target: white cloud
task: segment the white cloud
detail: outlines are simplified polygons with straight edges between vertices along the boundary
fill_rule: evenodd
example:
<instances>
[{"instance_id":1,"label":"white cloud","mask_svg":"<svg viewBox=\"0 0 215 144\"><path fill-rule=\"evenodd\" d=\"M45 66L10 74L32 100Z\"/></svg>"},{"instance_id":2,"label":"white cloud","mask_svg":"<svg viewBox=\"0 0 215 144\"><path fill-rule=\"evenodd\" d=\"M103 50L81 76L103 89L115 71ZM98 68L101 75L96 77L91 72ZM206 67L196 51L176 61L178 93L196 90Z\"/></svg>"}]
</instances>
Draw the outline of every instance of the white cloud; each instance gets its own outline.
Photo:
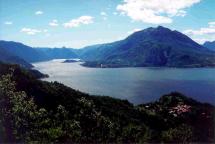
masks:
<instances>
[{"instance_id":1,"label":"white cloud","mask_svg":"<svg viewBox=\"0 0 215 144\"><path fill-rule=\"evenodd\" d=\"M34 35L38 33L41 33L41 30L34 29L28 28L23 28L22 27L21 32L23 32L29 35Z\"/></svg>"},{"instance_id":2,"label":"white cloud","mask_svg":"<svg viewBox=\"0 0 215 144\"><path fill-rule=\"evenodd\" d=\"M209 22L208 24L210 28L215 28L215 22Z\"/></svg>"},{"instance_id":3,"label":"white cloud","mask_svg":"<svg viewBox=\"0 0 215 144\"><path fill-rule=\"evenodd\" d=\"M81 25L86 25L90 24L94 22L93 19L93 17L89 16L82 16L76 19L73 19L68 22L63 24L64 27L67 28L79 27Z\"/></svg>"},{"instance_id":4,"label":"white cloud","mask_svg":"<svg viewBox=\"0 0 215 144\"><path fill-rule=\"evenodd\" d=\"M55 27L59 25L57 20L56 19L52 20L49 24L51 26Z\"/></svg>"},{"instance_id":5,"label":"white cloud","mask_svg":"<svg viewBox=\"0 0 215 144\"><path fill-rule=\"evenodd\" d=\"M42 15L43 13L43 11L37 11L36 10L35 15Z\"/></svg>"},{"instance_id":6,"label":"white cloud","mask_svg":"<svg viewBox=\"0 0 215 144\"><path fill-rule=\"evenodd\" d=\"M211 26L207 27L201 28L197 30L189 29L182 32L188 35L192 36L195 35L193 36L198 35L213 35L214 34L215 36L215 27L209 27Z\"/></svg>"},{"instance_id":7,"label":"white cloud","mask_svg":"<svg viewBox=\"0 0 215 144\"><path fill-rule=\"evenodd\" d=\"M201 38L193 38L194 41L200 44L202 44L207 41L209 41L209 39Z\"/></svg>"},{"instance_id":8,"label":"white cloud","mask_svg":"<svg viewBox=\"0 0 215 144\"><path fill-rule=\"evenodd\" d=\"M107 13L103 12L101 12L100 15L105 16L107 16Z\"/></svg>"},{"instance_id":9,"label":"white cloud","mask_svg":"<svg viewBox=\"0 0 215 144\"><path fill-rule=\"evenodd\" d=\"M138 31L141 31L141 29L137 28L135 29L134 29L130 31L127 32L128 35L129 33L129 35Z\"/></svg>"},{"instance_id":10,"label":"white cloud","mask_svg":"<svg viewBox=\"0 0 215 144\"><path fill-rule=\"evenodd\" d=\"M172 23L172 17L177 16L182 16L182 17L186 15L186 13L185 9L190 7L195 4L200 2L202 0L124 0L123 4L121 4L117 6L117 10L120 11L121 15L125 15L129 16L132 20L137 21L141 21L147 23L157 24L166 23Z\"/></svg>"},{"instance_id":11,"label":"white cloud","mask_svg":"<svg viewBox=\"0 0 215 144\"><path fill-rule=\"evenodd\" d=\"M7 21L3 23L6 25L12 25L14 23L10 21Z\"/></svg>"},{"instance_id":12,"label":"white cloud","mask_svg":"<svg viewBox=\"0 0 215 144\"><path fill-rule=\"evenodd\" d=\"M215 40L215 22L209 22L208 25L208 27L203 27L196 30L190 29L184 30L183 33L189 36L194 40L201 44L202 43L204 43L206 41L210 41Z\"/></svg>"},{"instance_id":13,"label":"white cloud","mask_svg":"<svg viewBox=\"0 0 215 144\"><path fill-rule=\"evenodd\" d=\"M215 34L215 28L200 28L199 30L195 30L189 29L184 31L185 34L190 35L203 35L208 34L206 35L211 34Z\"/></svg>"},{"instance_id":14,"label":"white cloud","mask_svg":"<svg viewBox=\"0 0 215 144\"><path fill-rule=\"evenodd\" d=\"M46 33L49 31L46 29L41 30L37 29L27 28L23 28L19 31L25 33L28 35L34 35L40 33Z\"/></svg>"}]
</instances>

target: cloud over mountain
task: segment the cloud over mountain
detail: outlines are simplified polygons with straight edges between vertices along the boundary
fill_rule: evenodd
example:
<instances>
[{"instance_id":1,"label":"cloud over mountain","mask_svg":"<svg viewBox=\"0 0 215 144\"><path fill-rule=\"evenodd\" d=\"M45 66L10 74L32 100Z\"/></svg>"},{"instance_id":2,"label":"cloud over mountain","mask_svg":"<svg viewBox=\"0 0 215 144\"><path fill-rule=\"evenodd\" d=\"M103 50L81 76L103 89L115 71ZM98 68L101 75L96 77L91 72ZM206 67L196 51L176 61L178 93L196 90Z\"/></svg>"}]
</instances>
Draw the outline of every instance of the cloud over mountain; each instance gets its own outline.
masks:
<instances>
[{"instance_id":1,"label":"cloud over mountain","mask_svg":"<svg viewBox=\"0 0 215 144\"><path fill-rule=\"evenodd\" d=\"M210 41L215 39L215 22L213 21L208 23L208 27L203 27L196 30L192 29L188 29L182 32L187 35L188 35L198 42L200 43L204 43L206 41Z\"/></svg>"},{"instance_id":2,"label":"cloud over mountain","mask_svg":"<svg viewBox=\"0 0 215 144\"><path fill-rule=\"evenodd\" d=\"M132 20L145 22L146 23L158 24L165 23L172 23L172 17L177 16L184 16L187 14L186 13L185 9L192 6L193 5L200 2L202 0L124 0L123 4L119 4L117 7L117 10L121 12L121 14L126 15L132 19Z\"/></svg>"}]
</instances>

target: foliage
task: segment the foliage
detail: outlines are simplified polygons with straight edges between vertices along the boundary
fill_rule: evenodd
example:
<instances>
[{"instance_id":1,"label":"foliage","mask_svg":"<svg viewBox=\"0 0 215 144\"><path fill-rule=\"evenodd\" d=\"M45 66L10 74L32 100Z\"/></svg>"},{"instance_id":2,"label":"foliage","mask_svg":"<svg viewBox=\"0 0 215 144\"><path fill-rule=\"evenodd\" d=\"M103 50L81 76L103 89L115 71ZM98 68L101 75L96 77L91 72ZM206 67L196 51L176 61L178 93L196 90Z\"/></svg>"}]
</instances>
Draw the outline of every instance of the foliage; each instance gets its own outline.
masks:
<instances>
[{"instance_id":1,"label":"foliage","mask_svg":"<svg viewBox=\"0 0 215 144\"><path fill-rule=\"evenodd\" d=\"M169 130L162 132L162 138L165 143L169 142L174 143L180 142L183 143L187 143L192 142L193 133L192 132L193 130L191 129L193 128L187 125L183 124L175 128L170 128Z\"/></svg>"},{"instance_id":2,"label":"foliage","mask_svg":"<svg viewBox=\"0 0 215 144\"><path fill-rule=\"evenodd\" d=\"M69 120L68 117L68 113L63 106L59 105L53 119L45 108L38 108L33 99L32 98L28 98L25 92L17 92L15 88L15 83L11 79L11 75L3 75L0 82L0 95L1 117L1 128L3 128L1 134L5 141L29 142L57 141L60 137L67 136L71 138L75 137L80 134L67 131L65 130L69 129L70 131L79 128L79 125L77 121Z\"/></svg>"},{"instance_id":3,"label":"foliage","mask_svg":"<svg viewBox=\"0 0 215 144\"><path fill-rule=\"evenodd\" d=\"M109 97L93 96L80 92L56 82L51 83L37 80L35 75L32 75L31 71L27 71L16 66L10 65L1 65L0 74L1 75L0 82L0 142L41 143L130 143L139 143L150 142L154 143L163 142L179 143L194 142L214 142L214 126L215 110L214 106L207 104L202 104L179 93L173 93L163 96L156 102L134 106L126 100L121 100ZM182 113L176 113L179 108L190 108Z\"/></svg>"}]
</instances>

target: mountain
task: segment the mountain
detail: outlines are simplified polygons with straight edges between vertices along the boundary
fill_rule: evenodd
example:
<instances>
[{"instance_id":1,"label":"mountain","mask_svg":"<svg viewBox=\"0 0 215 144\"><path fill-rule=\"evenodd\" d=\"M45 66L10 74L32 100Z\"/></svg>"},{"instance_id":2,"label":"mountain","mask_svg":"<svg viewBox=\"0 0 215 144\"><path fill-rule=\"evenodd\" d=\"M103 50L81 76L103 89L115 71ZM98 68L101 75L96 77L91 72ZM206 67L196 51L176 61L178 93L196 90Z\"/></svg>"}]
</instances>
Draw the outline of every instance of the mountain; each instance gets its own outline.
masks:
<instances>
[{"instance_id":1,"label":"mountain","mask_svg":"<svg viewBox=\"0 0 215 144\"><path fill-rule=\"evenodd\" d=\"M34 48L25 45L21 43L9 41L0 41L0 48L4 48L2 52L6 50L12 56L18 57L16 61L20 61L24 66L24 61L29 63L48 60L55 59L63 59L80 58L85 61L84 66L95 67L144 67L148 66L157 67L210 67L215 66L215 52L198 44L191 39L187 36L177 31L173 31L164 27L160 26L156 28L148 28L144 30L136 32L129 36L124 40L118 41L111 43L95 45L86 47L82 49L77 50L70 48Z\"/></svg>"},{"instance_id":2,"label":"mountain","mask_svg":"<svg viewBox=\"0 0 215 144\"><path fill-rule=\"evenodd\" d=\"M28 69L34 67L29 63L27 62L23 59L19 57L14 55L2 47L0 45L0 62L14 64L18 64L23 67L28 68Z\"/></svg>"},{"instance_id":3,"label":"mountain","mask_svg":"<svg viewBox=\"0 0 215 144\"><path fill-rule=\"evenodd\" d=\"M20 67L20 65L7 63L1 63L0 61L0 75L4 75L7 71L7 73L16 73L16 75L20 73L29 73L27 74L31 75L31 77L38 79L45 78L49 76L46 74L44 74L37 70L33 69L26 69L26 67ZM13 69L13 72L12 71Z\"/></svg>"},{"instance_id":4,"label":"mountain","mask_svg":"<svg viewBox=\"0 0 215 144\"><path fill-rule=\"evenodd\" d=\"M208 41L204 43L203 46L214 51L215 51L215 41L210 42Z\"/></svg>"},{"instance_id":5,"label":"mountain","mask_svg":"<svg viewBox=\"0 0 215 144\"><path fill-rule=\"evenodd\" d=\"M21 43L10 41L5 41L1 40L0 43L0 47L4 48L5 49L12 54L21 58L30 63L33 62L41 61L46 60L47 60L47 58L45 54L43 53L38 52L37 50L29 46L27 46Z\"/></svg>"},{"instance_id":6,"label":"mountain","mask_svg":"<svg viewBox=\"0 0 215 144\"><path fill-rule=\"evenodd\" d=\"M35 49L39 52L45 53L48 58L53 59L67 59L74 58L78 58L77 54L74 52L73 53L73 49L69 48L68 48L62 47L64 48L37 48Z\"/></svg>"},{"instance_id":7,"label":"mountain","mask_svg":"<svg viewBox=\"0 0 215 144\"><path fill-rule=\"evenodd\" d=\"M215 107L212 105L198 102L179 93L171 93L163 96L158 100L154 102L139 105L135 106L126 100L122 100L104 96L95 96L86 94L63 85L57 82L49 82L38 80L37 77L30 72L15 65L0 64L0 110L1 114L0 121L0 143L215 143L214 129ZM14 69L13 73L11 75L11 69Z\"/></svg>"},{"instance_id":8,"label":"mountain","mask_svg":"<svg viewBox=\"0 0 215 144\"><path fill-rule=\"evenodd\" d=\"M203 47L195 42L187 36L177 31L173 31L164 27L160 26L156 28L148 28L144 30L136 32L129 36L123 40L111 43L104 44L86 47L80 51L80 56L85 62L86 60L85 66L96 67L125 67L130 66L134 67L145 66L180 67L194 67L215 66L215 53Z\"/></svg>"},{"instance_id":9,"label":"mountain","mask_svg":"<svg viewBox=\"0 0 215 144\"><path fill-rule=\"evenodd\" d=\"M4 61L4 62L20 64L24 66L24 65L28 67L31 65L26 63L29 63L41 61L44 61L54 59L62 59L77 58L77 55L71 50L73 49L65 48L35 48L25 45L21 43L10 41L5 41L1 40L0 43L0 52L3 53L0 57L0 60Z\"/></svg>"}]
</instances>

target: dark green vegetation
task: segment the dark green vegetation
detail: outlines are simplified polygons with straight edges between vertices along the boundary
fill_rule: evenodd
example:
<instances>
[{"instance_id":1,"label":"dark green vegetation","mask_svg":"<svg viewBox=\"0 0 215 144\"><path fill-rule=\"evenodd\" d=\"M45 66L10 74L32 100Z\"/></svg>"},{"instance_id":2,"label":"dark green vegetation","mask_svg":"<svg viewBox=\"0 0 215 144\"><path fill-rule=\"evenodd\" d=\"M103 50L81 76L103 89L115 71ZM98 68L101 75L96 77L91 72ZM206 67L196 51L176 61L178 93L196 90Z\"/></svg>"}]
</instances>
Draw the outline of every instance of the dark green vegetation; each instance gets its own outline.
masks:
<instances>
[{"instance_id":1,"label":"dark green vegetation","mask_svg":"<svg viewBox=\"0 0 215 144\"><path fill-rule=\"evenodd\" d=\"M80 51L80 58L86 61L85 66L94 67L101 67L127 67L131 66L138 67L154 66L171 67L215 67L215 52L208 49L198 44L185 35L177 31L173 31L169 29L160 26L156 28L148 28L144 30L135 33L129 36L123 40L111 43L98 45L87 47Z\"/></svg>"},{"instance_id":2,"label":"dark green vegetation","mask_svg":"<svg viewBox=\"0 0 215 144\"><path fill-rule=\"evenodd\" d=\"M173 93L163 96L156 102L134 106L126 100L115 99L110 97L92 96L75 90L57 82L48 82L37 80L37 77L29 71L22 69L16 65L12 65L0 64L0 139L0 143L5 142L35 142L42 143L57 142L96 143L109 143L117 142L121 143L166 142L171 142L175 143L184 142L215 142L214 129L214 122L215 110L214 106L197 102L178 93Z\"/></svg>"},{"instance_id":3,"label":"dark green vegetation","mask_svg":"<svg viewBox=\"0 0 215 144\"><path fill-rule=\"evenodd\" d=\"M208 41L204 43L203 46L211 50L215 51L215 41L210 42Z\"/></svg>"},{"instance_id":4,"label":"dark green vegetation","mask_svg":"<svg viewBox=\"0 0 215 144\"><path fill-rule=\"evenodd\" d=\"M44 78L49 76L46 74L44 74L37 70L32 69L28 69L26 70L22 68L21 69L18 65L12 64L8 64L0 62L0 75L4 75L6 72L10 72L8 71L14 69L19 69L21 72L27 74L25 73L30 73L30 75L37 79L39 79Z\"/></svg>"}]
</instances>

